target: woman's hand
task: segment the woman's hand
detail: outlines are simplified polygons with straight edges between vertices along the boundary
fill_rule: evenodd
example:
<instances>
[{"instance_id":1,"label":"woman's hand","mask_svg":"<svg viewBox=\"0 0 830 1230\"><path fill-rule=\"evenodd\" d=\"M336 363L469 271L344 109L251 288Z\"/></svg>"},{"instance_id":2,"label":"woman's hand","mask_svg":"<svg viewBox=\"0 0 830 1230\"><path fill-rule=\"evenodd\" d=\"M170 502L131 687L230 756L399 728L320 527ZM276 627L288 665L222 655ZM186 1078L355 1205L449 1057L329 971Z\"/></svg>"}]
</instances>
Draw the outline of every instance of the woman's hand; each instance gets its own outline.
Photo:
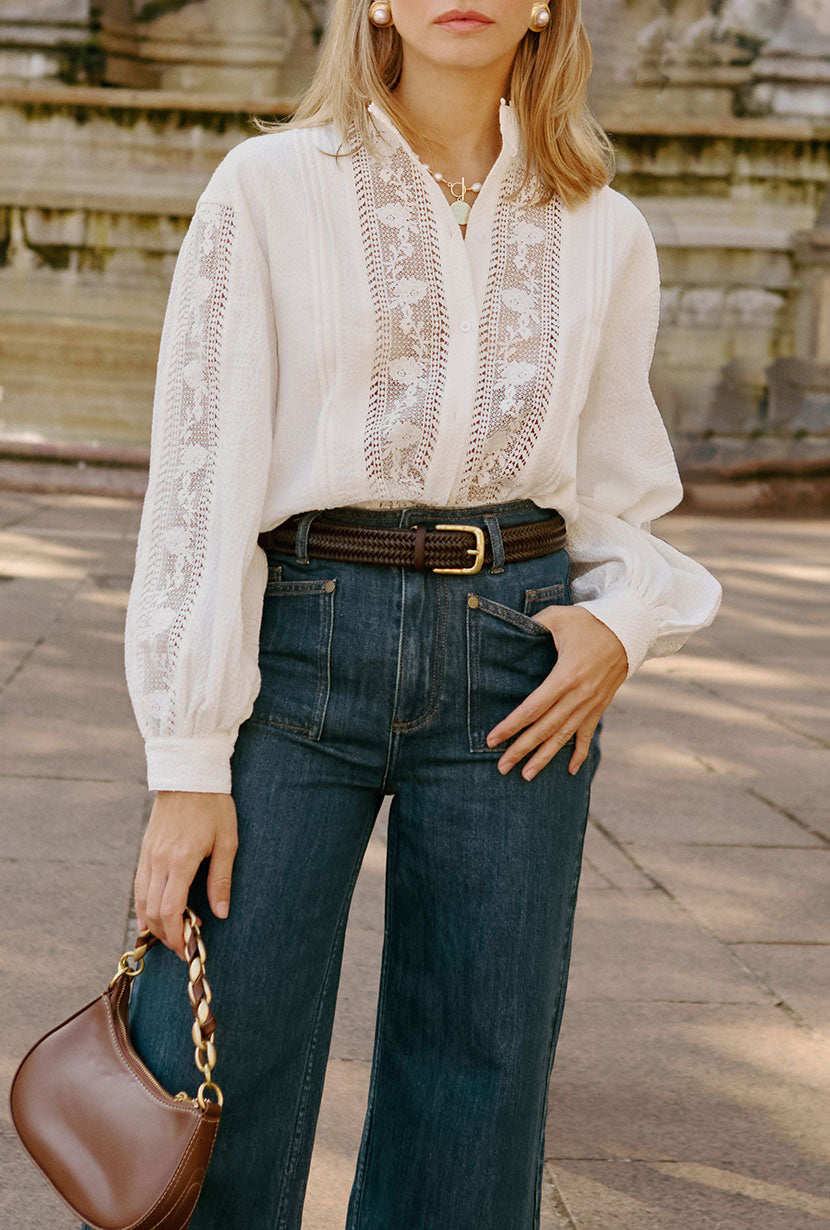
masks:
<instances>
[{"instance_id":1,"label":"woman's hand","mask_svg":"<svg viewBox=\"0 0 830 1230\"><path fill-rule=\"evenodd\" d=\"M238 844L236 807L231 794L201 792L159 791L156 795L141 847L139 863L134 880L134 893L139 929L147 928L185 961L183 916L191 883L202 860L211 854L207 885L210 904L215 915L226 918L229 904L232 867Z\"/></svg>"},{"instance_id":2,"label":"woman's hand","mask_svg":"<svg viewBox=\"0 0 830 1230\"><path fill-rule=\"evenodd\" d=\"M503 774L534 748L539 748L522 769L522 776L528 780L545 765L575 733L577 740L568 768L575 774L586 758L597 722L628 674L628 661L623 645L610 628L587 610L578 606L549 605L532 617L551 630L558 653L556 665L540 685L487 734L487 743L492 747L526 727L499 759L498 767Z\"/></svg>"}]
</instances>

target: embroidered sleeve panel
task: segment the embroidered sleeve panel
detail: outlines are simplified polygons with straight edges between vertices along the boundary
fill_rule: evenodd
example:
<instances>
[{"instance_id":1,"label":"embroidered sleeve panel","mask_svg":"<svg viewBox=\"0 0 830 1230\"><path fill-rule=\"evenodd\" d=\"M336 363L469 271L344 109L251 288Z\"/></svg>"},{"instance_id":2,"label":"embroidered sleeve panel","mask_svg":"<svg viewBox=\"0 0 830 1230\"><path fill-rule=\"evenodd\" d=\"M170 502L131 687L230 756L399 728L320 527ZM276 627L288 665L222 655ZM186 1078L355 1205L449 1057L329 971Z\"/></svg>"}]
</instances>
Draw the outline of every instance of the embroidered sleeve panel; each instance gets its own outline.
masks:
<instances>
[{"instance_id":1,"label":"embroidered sleeve panel","mask_svg":"<svg viewBox=\"0 0 830 1230\"><path fill-rule=\"evenodd\" d=\"M143 529L148 538L146 568L131 629L134 664L138 677L132 682L143 716L145 738L177 732L176 662L204 569L210 509L214 487L219 428L219 383L224 315L236 220L232 207L206 201L197 207L178 259L167 310L160 349L154 410L149 500L151 523Z\"/></svg>"}]
</instances>

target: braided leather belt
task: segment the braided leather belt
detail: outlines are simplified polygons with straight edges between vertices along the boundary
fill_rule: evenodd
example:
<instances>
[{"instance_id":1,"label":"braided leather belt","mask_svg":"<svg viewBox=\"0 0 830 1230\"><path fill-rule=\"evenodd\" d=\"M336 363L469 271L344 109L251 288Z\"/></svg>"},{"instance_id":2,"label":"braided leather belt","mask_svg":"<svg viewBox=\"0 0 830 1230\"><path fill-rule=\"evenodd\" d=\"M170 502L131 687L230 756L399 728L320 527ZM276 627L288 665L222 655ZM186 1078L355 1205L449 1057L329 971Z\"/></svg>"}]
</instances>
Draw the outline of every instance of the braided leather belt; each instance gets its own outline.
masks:
<instances>
[{"instance_id":1,"label":"braided leather belt","mask_svg":"<svg viewBox=\"0 0 830 1230\"><path fill-rule=\"evenodd\" d=\"M432 529L421 523L407 527L384 527L355 524L320 516L311 521L308 537L308 556L342 561L387 564L446 573L473 574L492 564L492 550L488 534L482 526L456 523L436 524ZM555 512L550 518L500 527L506 563L538 557L565 547L566 529L564 519ZM299 516L294 515L275 528L259 533L258 542L265 549L294 553Z\"/></svg>"}]
</instances>

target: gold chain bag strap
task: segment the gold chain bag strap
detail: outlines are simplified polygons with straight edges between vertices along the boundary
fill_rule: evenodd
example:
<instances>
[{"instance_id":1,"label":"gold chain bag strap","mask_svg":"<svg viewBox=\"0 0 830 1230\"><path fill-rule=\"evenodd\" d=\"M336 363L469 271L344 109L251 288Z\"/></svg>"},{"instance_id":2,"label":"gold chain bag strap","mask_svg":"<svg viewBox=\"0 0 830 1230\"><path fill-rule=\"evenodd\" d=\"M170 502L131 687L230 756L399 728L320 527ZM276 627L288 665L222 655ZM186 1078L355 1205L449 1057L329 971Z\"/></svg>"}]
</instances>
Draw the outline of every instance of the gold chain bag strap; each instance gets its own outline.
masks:
<instances>
[{"instance_id":1,"label":"gold chain bag strap","mask_svg":"<svg viewBox=\"0 0 830 1230\"><path fill-rule=\"evenodd\" d=\"M144 953L159 940L146 928L138 934L136 946L121 956L116 973L103 993L40 1038L25 1055L14 1073L10 1093L12 1123L27 1152L72 1211L97 1230L185 1230L198 1198L216 1138L223 1101L221 1090L212 1078L216 1057L210 987L205 976L205 950L196 916L188 906L184 913L184 936L196 1066L203 1078L195 1097L165 1090L132 1048L128 1012L131 981L144 967Z\"/></svg>"}]
</instances>

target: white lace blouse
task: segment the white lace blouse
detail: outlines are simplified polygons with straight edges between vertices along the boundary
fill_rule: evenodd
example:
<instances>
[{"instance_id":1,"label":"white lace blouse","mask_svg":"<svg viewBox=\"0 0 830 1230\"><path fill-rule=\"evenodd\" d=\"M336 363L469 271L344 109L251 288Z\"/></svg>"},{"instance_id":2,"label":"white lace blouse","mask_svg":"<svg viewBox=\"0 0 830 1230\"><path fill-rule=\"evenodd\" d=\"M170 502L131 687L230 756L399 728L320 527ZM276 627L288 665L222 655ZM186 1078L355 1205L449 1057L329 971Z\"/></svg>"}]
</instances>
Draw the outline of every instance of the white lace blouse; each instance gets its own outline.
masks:
<instances>
[{"instance_id":1,"label":"white lace blouse","mask_svg":"<svg viewBox=\"0 0 830 1230\"><path fill-rule=\"evenodd\" d=\"M632 672L649 656L672 653L716 616L722 588L708 570L649 532L651 520L675 507L683 493L673 452L648 381L659 316L660 282L655 244L645 217L629 199L607 185L578 208L506 200L521 170L522 134L512 105L500 100L501 148L462 231L443 192L379 104L369 103L383 142L381 155L326 156L340 145L335 125L268 133L245 140L224 157L201 196L177 260L160 345L151 435L150 465L125 624L125 665L129 694L146 747L148 789L231 792L230 756L260 687L258 640L268 563L256 535L299 511L338 506L468 505L524 498L560 511L567 523L574 598L617 633Z\"/></svg>"}]
</instances>

